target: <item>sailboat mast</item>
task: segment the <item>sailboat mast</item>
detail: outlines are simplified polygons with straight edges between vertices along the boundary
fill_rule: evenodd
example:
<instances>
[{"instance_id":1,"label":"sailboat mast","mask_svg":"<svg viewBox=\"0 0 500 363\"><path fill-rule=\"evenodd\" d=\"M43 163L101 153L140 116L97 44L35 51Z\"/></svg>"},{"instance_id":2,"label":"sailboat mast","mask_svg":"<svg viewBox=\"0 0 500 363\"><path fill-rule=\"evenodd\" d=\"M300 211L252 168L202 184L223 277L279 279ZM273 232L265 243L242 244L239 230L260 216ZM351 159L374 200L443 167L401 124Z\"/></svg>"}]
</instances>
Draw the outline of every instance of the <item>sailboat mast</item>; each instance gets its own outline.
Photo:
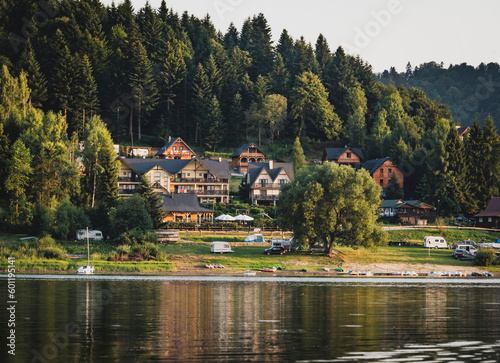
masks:
<instances>
[{"instance_id":1,"label":"sailboat mast","mask_svg":"<svg viewBox=\"0 0 500 363\"><path fill-rule=\"evenodd\" d=\"M86 266L90 266L90 258L89 243L89 231L87 226L87 239L88 255L88 265Z\"/></svg>"}]
</instances>

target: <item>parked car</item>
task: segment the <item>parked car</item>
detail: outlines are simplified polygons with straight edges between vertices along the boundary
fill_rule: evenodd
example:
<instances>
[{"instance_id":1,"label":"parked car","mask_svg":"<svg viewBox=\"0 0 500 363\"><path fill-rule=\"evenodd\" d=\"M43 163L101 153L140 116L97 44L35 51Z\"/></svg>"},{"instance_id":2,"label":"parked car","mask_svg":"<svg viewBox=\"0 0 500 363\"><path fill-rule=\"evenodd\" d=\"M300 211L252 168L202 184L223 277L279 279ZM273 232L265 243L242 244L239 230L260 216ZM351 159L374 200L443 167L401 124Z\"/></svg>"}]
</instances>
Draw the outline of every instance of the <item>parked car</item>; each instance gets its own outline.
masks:
<instances>
[{"instance_id":1,"label":"parked car","mask_svg":"<svg viewBox=\"0 0 500 363\"><path fill-rule=\"evenodd\" d=\"M462 248L458 246L462 246L467 245L477 248L477 244L474 241L470 240L463 240L465 241L457 242L453 242L452 248L455 249L459 249Z\"/></svg>"},{"instance_id":2,"label":"parked car","mask_svg":"<svg viewBox=\"0 0 500 363\"><path fill-rule=\"evenodd\" d=\"M284 248L280 246L273 246L269 248L264 250L264 253L268 255L274 254L278 254L283 255L281 254L285 253L285 248Z\"/></svg>"},{"instance_id":3,"label":"parked car","mask_svg":"<svg viewBox=\"0 0 500 363\"><path fill-rule=\"evenodd\" d=\"M464 249L455 249L452 253L452 257L456 259L459 259L464 258L469 256L473 256L473 254L468 251Z\"/></svg>"}]
</instances>

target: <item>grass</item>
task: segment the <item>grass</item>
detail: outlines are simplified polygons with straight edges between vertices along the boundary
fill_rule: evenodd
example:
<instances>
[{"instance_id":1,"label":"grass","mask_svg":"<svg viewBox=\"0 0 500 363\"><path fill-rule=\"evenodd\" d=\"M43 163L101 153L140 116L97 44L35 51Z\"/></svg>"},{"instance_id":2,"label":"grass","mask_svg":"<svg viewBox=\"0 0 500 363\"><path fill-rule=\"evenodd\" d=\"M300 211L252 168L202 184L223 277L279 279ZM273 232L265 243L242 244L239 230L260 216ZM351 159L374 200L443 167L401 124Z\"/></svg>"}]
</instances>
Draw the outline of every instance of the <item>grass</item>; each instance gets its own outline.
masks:
<instances>
[{"instance_id":1,"label":"grass","mask_svg":"<svg viewBox=\"0 0 500 363\"><path fill-rule=\"evenodd\" d=\"M423 248L423 237L429 235L440 235L436 229L392 230L388 232L390 241L399 241L405 239L412 241L411 246L391 246L368 249L352 247L337 247L338 254L332 257L326 257L319 253L302 252L290 254L266 256L263 249L270 247L268 242L257 245L232 245L234 253L224 254L214 254L210 252L210 242L217 240L232 242L242 242L245 235L190 236L186 238L192 241L158 246L167 256L166 261L109 261L105 260L116 250L117 245L108 241L91 241L91 261L97 271L114 272L133 272L131 273L178 271L200 269L209 264L221 264L235 271L283 266L286 270L299 271L304 268L310 271L318 271L326 267L332 268L341 262L356 262L360 264L402 263L462 266L473 266L473 261L461 261L451 258L451 250L430 250ZM87 262L86 258L43 259L39 258L16 258L16 270L44 272L53 271L65 271L72 272ZM442 235L449 242L471 239L479 242L481 237L485 237L488 243L500 238L500 233L485 231L458 229L444 229ZM58 245L62 246L69 254L86 256L87 251L86 243L71 241L58 241ZM8 247L11 251L21 244L18 236L0 236L0 247ZM1 258L2 263L6 262L6 256ZM500 267L490 269L500 272Z\"/></svg>"}]
</instances>

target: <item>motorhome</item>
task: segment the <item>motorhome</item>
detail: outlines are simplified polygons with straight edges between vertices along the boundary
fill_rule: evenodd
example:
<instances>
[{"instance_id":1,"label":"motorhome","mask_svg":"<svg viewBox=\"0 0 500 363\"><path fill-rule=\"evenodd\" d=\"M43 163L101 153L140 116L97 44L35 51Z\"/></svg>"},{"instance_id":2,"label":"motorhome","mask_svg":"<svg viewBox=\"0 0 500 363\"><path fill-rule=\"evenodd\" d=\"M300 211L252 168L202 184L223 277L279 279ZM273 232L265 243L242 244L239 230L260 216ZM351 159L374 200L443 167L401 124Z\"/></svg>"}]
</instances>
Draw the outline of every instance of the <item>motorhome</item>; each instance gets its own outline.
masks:
<instances>
[{"instance_id":1,"label":"motorhome","mask_svg":"<svg viewBox=\"0 0 500 363\"><path fill-rule=\"evenodd\" d=\"M230 244L228 242L220 241L215 241L211 243L211 252L214 253L226 253L224 252L230 253L234 252L231 248Z\"/></svg>"},{"instance_id":2,"label":"motorhome","mask_svg":"<svg viewBox=\"0 0 500 363\"><path fill-rule=\"evenodd\" d=\"M87 229L76 230L76 240L84 240L88 238L88 239L93 240L103 240L103 235L101 231L97 230L88 230L88 236L87 233Z\"/></svg>"},{"instance_id":3,"label":"motorhome","mask_svg":"<svg viewBox=\"0 0 500 363\"><path fill-rule=\"evenodd\" d=\"M444 248L449 249L450 247L447 243L443 237L428 236L424 236L424 247L427 248L434 248L436 249L440 248Z\"/></svg>"},{"instance_id":4,"label":"motorhome","mask_svg":"<svg viewBox=\"0 0 500 363\"><path fill-rule=\"evenodd\" d=\"M286 240L279 238L272 238L271 241L271 246L274 247L282 247L286 250L284 251L290 251L292 242L290 240Z\"/></svg>"}]
</instances>

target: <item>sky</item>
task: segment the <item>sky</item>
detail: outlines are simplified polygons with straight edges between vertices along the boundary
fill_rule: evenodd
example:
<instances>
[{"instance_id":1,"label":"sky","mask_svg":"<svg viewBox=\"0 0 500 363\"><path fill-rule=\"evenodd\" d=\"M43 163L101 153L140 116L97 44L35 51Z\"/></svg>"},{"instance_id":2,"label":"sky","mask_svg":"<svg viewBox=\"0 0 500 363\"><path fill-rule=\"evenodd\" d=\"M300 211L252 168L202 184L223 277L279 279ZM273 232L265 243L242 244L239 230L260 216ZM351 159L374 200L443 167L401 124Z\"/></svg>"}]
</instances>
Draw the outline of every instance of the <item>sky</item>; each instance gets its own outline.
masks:
<instances>
[{"instance_id":1,"label":"sky","mask_svg":"<svg viewBox=\"0 0 500 363\"><path fill-rule=\"evenodd\" d=\"M274 45L284 28L295 40L302 36L314 46L319 33L324 35L332 51L341 46L350 54L357 55L372 65L374 72L380 72L393 66L399 71L404 71L408 62L414 67L426 62L434 61L438 63L443 62L445 67L454 64L467 63L474 66L484 63L493 62L500 63L500 22L498 18L500 11L500 1L495 0L307 0L166 0L167 6L180 14L185 11L202 19L208 13L217 29L225 33L231 21L240 31L244 20L260 13L264 14L271 28ZM145 5L146 0L132 0L136 12ZM159 8L161 0L149 0L150 5L155 9ZM106 5L110 5L113 0L100 0ZM115 5L119 4L122 0L115 0Z\"/></svg>"}]
</instances>

